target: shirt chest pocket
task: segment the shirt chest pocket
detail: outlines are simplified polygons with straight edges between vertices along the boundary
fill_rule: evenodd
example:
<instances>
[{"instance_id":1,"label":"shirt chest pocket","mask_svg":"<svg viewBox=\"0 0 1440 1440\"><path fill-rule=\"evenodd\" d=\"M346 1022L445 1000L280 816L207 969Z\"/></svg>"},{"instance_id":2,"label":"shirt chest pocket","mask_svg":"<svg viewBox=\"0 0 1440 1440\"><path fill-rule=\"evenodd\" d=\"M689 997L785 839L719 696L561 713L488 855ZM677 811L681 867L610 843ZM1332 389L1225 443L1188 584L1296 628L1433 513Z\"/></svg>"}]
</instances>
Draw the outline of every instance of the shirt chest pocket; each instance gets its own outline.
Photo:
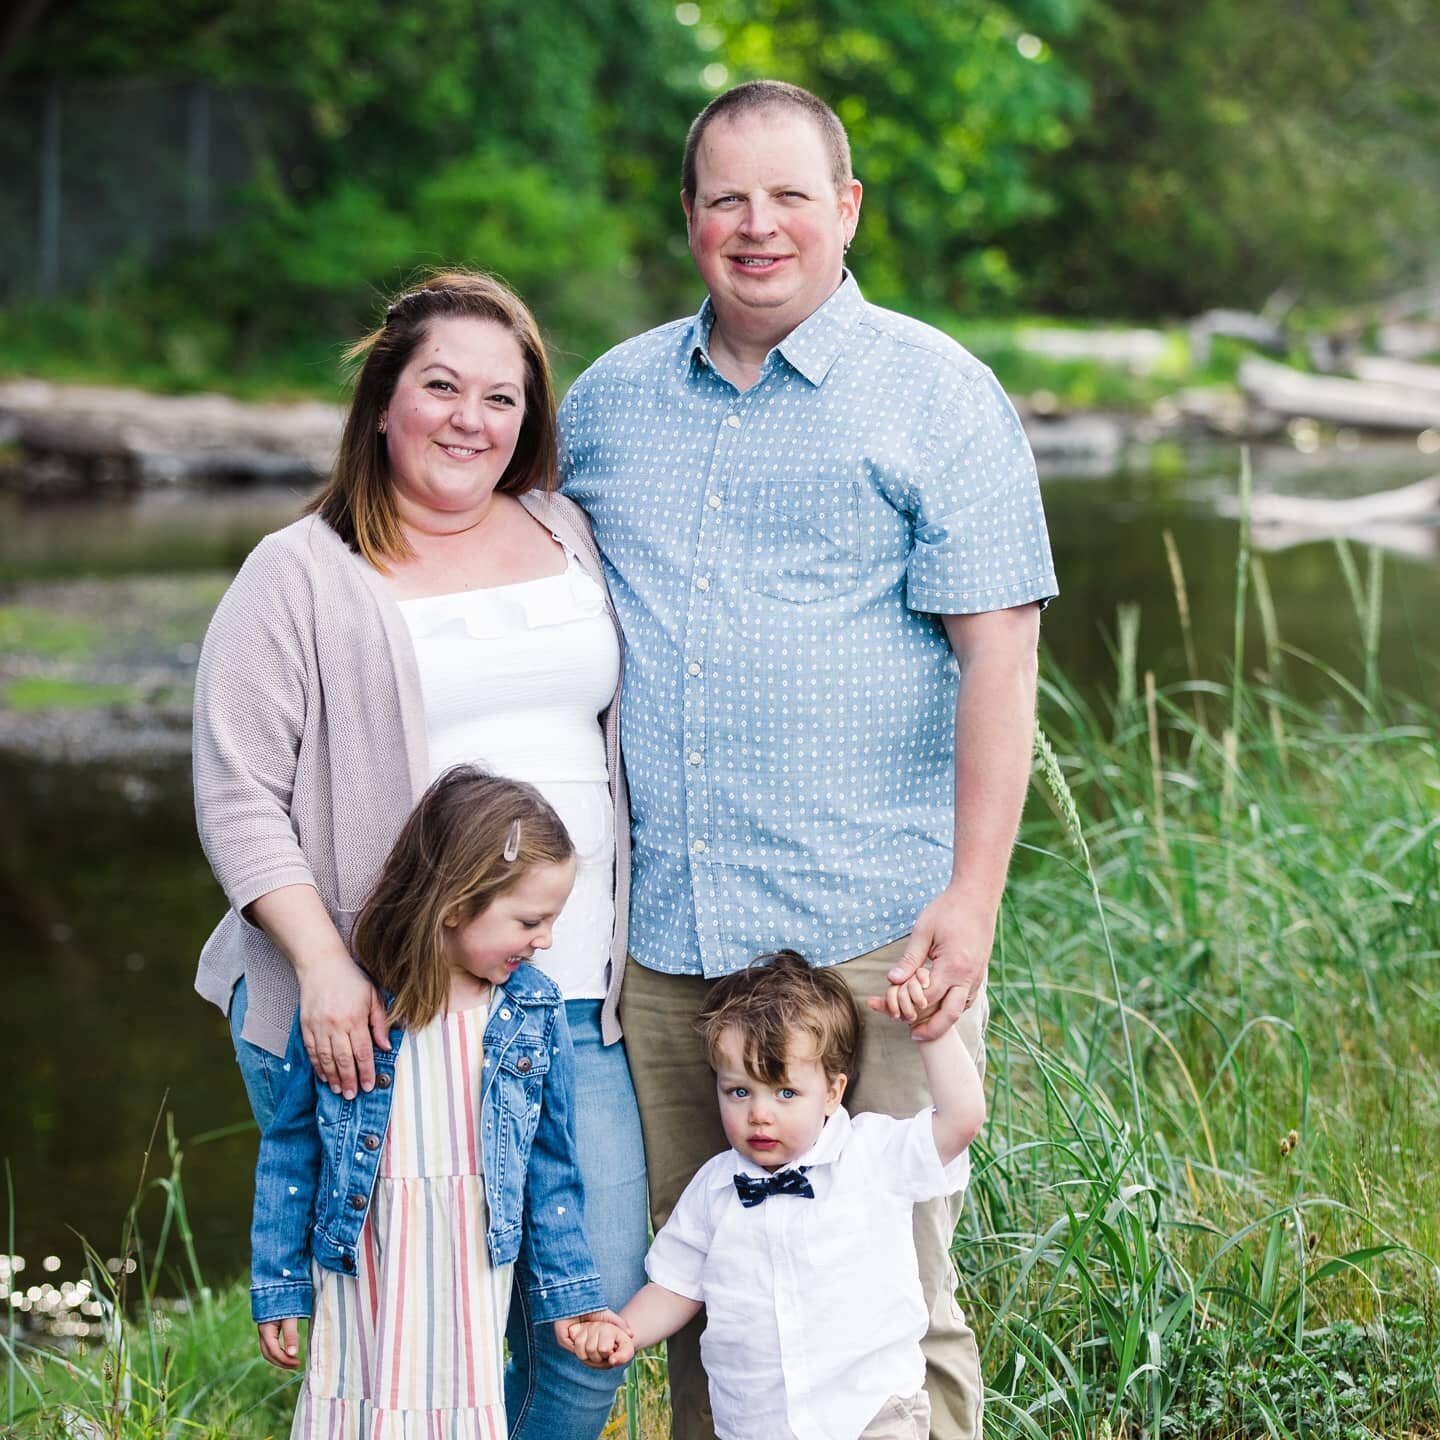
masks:
<instances>
[{"instance_id":1,"label":"shirt chest pocket","mask_svg":"<svg viewBox=\"0 0 1440 1440\"><path fill-rule=\"evenodd\" d=\"M803 603L844 594L855 586L860 572L860 523L858 490L855 481L839 478L808 480L762 480L756 485L751 505L746 562L748 589L776 599Z\"/></svg>"},{"instance_id":2,"label":"shirt chest pocket","mask_svg":"<svg viewBox=\"0 0 1440 1440\"><path fill-rule=\"evenodd\" d=\"M523 1037L515 1040L506 1050L500 1061L500 1082L502 1104L512 1116L527 1119L537 1114L545 1077L549 1069L550 1055L548 1047L541 1041Z\"/></svg>"}]
</instances>

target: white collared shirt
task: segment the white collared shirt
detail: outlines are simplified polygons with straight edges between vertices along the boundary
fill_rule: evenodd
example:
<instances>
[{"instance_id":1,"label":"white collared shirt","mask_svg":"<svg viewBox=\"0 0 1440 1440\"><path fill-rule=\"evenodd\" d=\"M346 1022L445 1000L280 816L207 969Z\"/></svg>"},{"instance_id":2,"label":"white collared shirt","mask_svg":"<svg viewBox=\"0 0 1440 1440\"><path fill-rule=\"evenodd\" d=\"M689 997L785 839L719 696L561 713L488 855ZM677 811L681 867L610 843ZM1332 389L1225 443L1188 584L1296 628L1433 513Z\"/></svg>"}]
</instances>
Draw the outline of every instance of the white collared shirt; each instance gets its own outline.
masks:
<instances>
[{"instance_id":1,"label":"white collared shirt","mask_svg":"<svg viewBox=\"0 0 1440 1440\"><path fill-rule=\"evenodd\" d=\"M919 1343L928 1326L912 1233L914 1203L964 1190L971 1170L967 1151L942 1168L935 1146L930 1108L905 1121L867 1112L852 1118L840 1107L796 1166L806 1166L815 1199L775 1195L750 1208L742 1206L732 1180L735 1174L766 1175L731 1149L707 1162L691 1181L652 1246L645 1264L651 1281L706 1306L707 1322L701 1344L717 1434L723 1440L855 1440L890 1395L911 1396L923 1387L925 1366Z\"/></svg>"}]
</instances>

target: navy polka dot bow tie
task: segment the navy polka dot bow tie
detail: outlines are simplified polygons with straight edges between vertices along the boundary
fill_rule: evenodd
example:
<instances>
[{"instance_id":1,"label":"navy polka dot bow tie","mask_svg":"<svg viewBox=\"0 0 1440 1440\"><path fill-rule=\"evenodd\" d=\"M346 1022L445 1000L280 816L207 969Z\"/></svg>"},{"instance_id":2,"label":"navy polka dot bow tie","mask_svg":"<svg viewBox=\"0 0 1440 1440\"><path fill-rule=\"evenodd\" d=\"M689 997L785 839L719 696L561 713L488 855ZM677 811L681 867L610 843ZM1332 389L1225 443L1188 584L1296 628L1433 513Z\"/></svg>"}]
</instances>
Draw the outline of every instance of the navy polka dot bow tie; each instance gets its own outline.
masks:
<instances>
[{"instance_id":1,"label":"navy polka dot bow tie","mask_svg":"<svg viewBox=\"0 0 1440 1440\"><path fill-rule=\"evenodd\" d=\"M772 1195L788 1195L804 1198L816 1198L810 1182L804 1177L808 1166L795 1169L785 1169L772 1174L763 1179L758 1179L745 1174L737 1174L732 1178L743 1207L748 1208L756 1206Z\"/></svg>"}]
</instances>

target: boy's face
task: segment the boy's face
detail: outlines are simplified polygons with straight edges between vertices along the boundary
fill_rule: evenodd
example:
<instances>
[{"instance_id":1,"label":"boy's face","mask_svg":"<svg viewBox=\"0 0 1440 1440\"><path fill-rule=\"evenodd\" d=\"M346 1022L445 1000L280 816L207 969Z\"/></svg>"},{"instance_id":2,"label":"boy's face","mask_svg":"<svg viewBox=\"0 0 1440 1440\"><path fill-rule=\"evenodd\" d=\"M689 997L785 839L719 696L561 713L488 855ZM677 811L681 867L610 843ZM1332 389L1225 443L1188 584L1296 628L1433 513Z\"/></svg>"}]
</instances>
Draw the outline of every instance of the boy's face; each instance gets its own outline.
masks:
<instances>
[{"instance_id":1,"label":"boy's face","mask_svg":"<svg viewBox=\"0 0 1440 1440\"><path fill-rule=\"evenodd\" d=\"M788 1050L784 1083L772 1086L750 1072L745 1064L743 1036L737 1027L728 1027L718 1036L716 1078L721 1120L727 1139L743 1157L769 1172L792 1164L814 1145L827 1117L838 1108L847 1082L844 1074L829 1080L808 1036L793 1035Z\"/></svg>"}]
</instances>

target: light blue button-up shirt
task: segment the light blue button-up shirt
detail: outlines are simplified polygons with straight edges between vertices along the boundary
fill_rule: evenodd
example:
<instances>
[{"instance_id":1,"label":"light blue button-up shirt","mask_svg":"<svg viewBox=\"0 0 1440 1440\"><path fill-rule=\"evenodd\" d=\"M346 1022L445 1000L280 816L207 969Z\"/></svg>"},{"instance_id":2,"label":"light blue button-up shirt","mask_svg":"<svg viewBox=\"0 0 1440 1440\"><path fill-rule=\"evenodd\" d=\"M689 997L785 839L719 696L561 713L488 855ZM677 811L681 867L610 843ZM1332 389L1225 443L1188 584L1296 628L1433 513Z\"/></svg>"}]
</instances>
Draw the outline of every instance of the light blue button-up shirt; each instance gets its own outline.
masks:
<instances>
[{"instance_id":1,"label":"light blue button-up shirt","mask_svg":"<svg viewBox=\"0 0 1440 1440\"><path fill-rule=\"evenodd\" d=\"M984 612L1052 598L1057 591L1033 459L1018 419L988 369L940 331L867 303L851 277L767 356L758 383L743 393L712 368L707 351L713 309L650 331L608 352L575 383L561 409L564 490L590 513L627 644L621 723L634 835L630 951L639 963L660 971L720 976L742 967L759 952L791 946L820 966L851 959L908 932L917 914L950 880L953 836L954 711L958 671L938 615Z\"/></svg>"}]
</instances>

